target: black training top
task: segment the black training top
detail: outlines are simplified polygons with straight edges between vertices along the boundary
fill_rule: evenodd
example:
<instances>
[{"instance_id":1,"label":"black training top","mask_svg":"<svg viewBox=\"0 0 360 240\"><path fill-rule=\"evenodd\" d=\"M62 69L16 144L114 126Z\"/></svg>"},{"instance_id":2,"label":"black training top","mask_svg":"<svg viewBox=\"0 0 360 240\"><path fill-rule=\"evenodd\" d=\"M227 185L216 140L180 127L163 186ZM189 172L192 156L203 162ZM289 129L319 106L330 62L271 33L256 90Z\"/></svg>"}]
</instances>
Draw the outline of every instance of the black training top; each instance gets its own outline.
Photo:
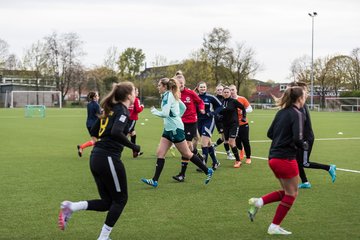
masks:
<instances>
[{"instance_id":1,"label":"black training top","mask_svg":"<svg viewBox=\"0 0 360 240\"><path fill-rule=\"evenodd\" d=\"M222 109L219 114L222 116L223 125L229 127L233 125L239 126L238 113L238 108L243 110L243 115L245 118L246 116L246 112L244 106L238 101L237 100L230 97L228 98L224 98L223 101L222 105ZM245 112L245 116L244 115Z\"/></svg>"},{"instance_id":2,"label":"black training top","mask_svg":"<svg viewBox=\"0 0 360 240\"><path fill-rule=\"evenodd\" d=\"M310 117L309 110L306 104L305 104L301 110L304 114L305 116L304 133L304 139L310 143L312 146L312 144L314 141L314 135L312 127L311 119Z\"/></svg>"},{"instance_id":3,"label":"black training top","mask_svg":"<svg viewBox=\"0 0 360 240\"><path fill-rule=\"evenodd\" d=\"M103 119L97 120L91 130L91 135L99 139L95 144L93 152L101 151L101 149L106 151L113 155L117 156L121 155L124 145L134 150L140 150L138 146L130 142L127 137L128 132L129 112L126 106L120 103L113 107L113 111L109 115L108 117Z\"/></svg>"},{"instance_id":4,"label":"black training top","mask_svg":"<svg viewBox=\"0 0 360 240\"><path fill-rule=\"evenodd\" d=\"M296 159L296 153L298 148L303 148L303 137L304 119L304 115L296 106L290 106L292 107L285 108L278 111L268 131L267 135L272 141L269 153L269 159L273 158L290 159Z\"/></svg>"}]
</instances>

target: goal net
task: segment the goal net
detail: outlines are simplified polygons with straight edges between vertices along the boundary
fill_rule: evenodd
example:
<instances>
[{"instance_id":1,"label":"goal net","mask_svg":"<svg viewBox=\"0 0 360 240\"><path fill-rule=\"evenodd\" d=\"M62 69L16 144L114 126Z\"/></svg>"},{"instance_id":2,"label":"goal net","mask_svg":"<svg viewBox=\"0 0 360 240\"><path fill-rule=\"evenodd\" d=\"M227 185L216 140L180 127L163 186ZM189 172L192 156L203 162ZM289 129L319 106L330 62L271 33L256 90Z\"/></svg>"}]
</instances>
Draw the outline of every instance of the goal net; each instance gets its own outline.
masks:
<instances>
[{"instance_id":1,"label":"goal net","mask_svg":"<svg viewBox=\"0 0 360 240\"><path fill-rule=\"evenodd\" d=\"M60 91L13 91L11 92L10 101L10 107L12 108L19 107L23 107L31 105L41 105L47 107L55 107L62 108L61 93Z\"/></svg>"},{"instance_id":2,"label":"goal net","mask_svg":"<svg viewBox=\"0 0 360 240\"><path fill-rule=\"evenodd\" d=\"M337 111L343 111L360 112L360 98L352 97L335 97L333 98L325 98L325 106L328 110Z\"/></svg>"}]
</instances>

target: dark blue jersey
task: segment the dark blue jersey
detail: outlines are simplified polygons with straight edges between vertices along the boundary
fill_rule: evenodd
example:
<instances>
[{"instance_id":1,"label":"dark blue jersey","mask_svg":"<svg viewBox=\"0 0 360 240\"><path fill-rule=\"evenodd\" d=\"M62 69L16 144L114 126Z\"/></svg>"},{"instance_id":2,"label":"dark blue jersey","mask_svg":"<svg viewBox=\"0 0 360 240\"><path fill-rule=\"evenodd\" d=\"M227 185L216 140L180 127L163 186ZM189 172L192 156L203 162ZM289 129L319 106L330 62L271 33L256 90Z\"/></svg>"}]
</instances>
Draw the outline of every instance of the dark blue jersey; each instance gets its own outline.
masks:
<instances>
[{"instance_id":1,"label":"dark blue jersey","mask_svg":"<svg viewBox=\"0 0 360 240\"><path fill-rule=\"evenodd\" d=\"M199 97L203 100L205 107L205 114L198 113L198 119L202 120L206 119L210 119L217 115L221 110L222 108L222 104L219 100L219 99L212 95L207 93L203 93L205 94L199 94Z\"/></svg>"},{"instance_id":2,"label":"dark blue jersey","mask_svg":"<svg viewBox=\"0 0 360 240\"><path fill-rule=\"evenodd\" d=\"M87 128L91 128L94 124L98 118L98 117L100 114L100 108L99 104L95 101L90 101L87 105L87 119L86 124Z\"/></svg>"}]
</instances>

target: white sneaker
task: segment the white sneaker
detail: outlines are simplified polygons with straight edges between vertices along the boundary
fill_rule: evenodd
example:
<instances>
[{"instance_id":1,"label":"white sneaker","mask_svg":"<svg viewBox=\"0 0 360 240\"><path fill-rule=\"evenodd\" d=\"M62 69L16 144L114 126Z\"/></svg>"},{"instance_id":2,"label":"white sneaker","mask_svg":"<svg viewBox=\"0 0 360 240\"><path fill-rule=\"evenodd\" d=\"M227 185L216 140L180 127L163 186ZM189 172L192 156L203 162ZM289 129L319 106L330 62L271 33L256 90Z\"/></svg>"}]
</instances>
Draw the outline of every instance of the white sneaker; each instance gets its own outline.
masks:
<instances>
[{"instance_id":1,"label":"white sneaker","mask_svg":"<svg viewBox=\"0 0 360 240\"><path fill-rule=\"evenodd\" d=\"M60 229L61 230L65 230L66 227L69 220L70 219L73 212L70 208L71 202L69 201L64 201L61 203L60 210L58 218L58 225Z\"/></svg>"},{"instance_id":2,"label":"white sneaker","mask_svg":"<svg viewBox=\"0 0 360 240\"><path fill-rule=\"evenodd\" d=\"M293 233L288 231L287 231L279 226L280 225L275 225L271 224L268 229L268 234L273 235L289 235Z\"/></svg>"},{"instance_id":3,"label":"white sneaker","mask_svg":"<svg viewBox=\"0 0 360 240\"><path fill-rule=\"evenodd\" d=\"M235 160L235 158L233 154L232 153L228 153L227 155L227 159L230 160Z\"/></svg>"}]
</instances>

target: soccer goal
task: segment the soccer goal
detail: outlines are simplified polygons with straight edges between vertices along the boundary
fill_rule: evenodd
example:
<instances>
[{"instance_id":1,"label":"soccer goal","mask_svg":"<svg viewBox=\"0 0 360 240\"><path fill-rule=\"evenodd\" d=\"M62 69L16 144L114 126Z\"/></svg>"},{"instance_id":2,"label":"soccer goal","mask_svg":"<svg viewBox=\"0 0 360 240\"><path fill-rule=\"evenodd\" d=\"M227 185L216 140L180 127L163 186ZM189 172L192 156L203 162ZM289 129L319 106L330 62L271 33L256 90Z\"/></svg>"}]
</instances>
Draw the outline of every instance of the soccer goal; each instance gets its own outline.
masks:
<instances>
[{"instance_id":1,"label":"soccer goal","mask_svg":"<svg viewBox=\"0 0 360 240\"><path fill-rule=\"evenodd\" d=\"M335 111L343 111L360 112L360 98L352 97L335 97L333 98L325 98L325 107L330 110Z\"/></svg>"},{"instance_id":2,"label":"soccer goal","mask_svg":"<svg viewBox=\"0 0 360 240\"><path fill-rule=\"evenodd\" d=\"M11 92L10 101L10 107L12 108L30 106L35 106L56 107L60 108L62 107L62 103L61 92L59 91L13 91Z\"/></svg>"}]
</instances>

